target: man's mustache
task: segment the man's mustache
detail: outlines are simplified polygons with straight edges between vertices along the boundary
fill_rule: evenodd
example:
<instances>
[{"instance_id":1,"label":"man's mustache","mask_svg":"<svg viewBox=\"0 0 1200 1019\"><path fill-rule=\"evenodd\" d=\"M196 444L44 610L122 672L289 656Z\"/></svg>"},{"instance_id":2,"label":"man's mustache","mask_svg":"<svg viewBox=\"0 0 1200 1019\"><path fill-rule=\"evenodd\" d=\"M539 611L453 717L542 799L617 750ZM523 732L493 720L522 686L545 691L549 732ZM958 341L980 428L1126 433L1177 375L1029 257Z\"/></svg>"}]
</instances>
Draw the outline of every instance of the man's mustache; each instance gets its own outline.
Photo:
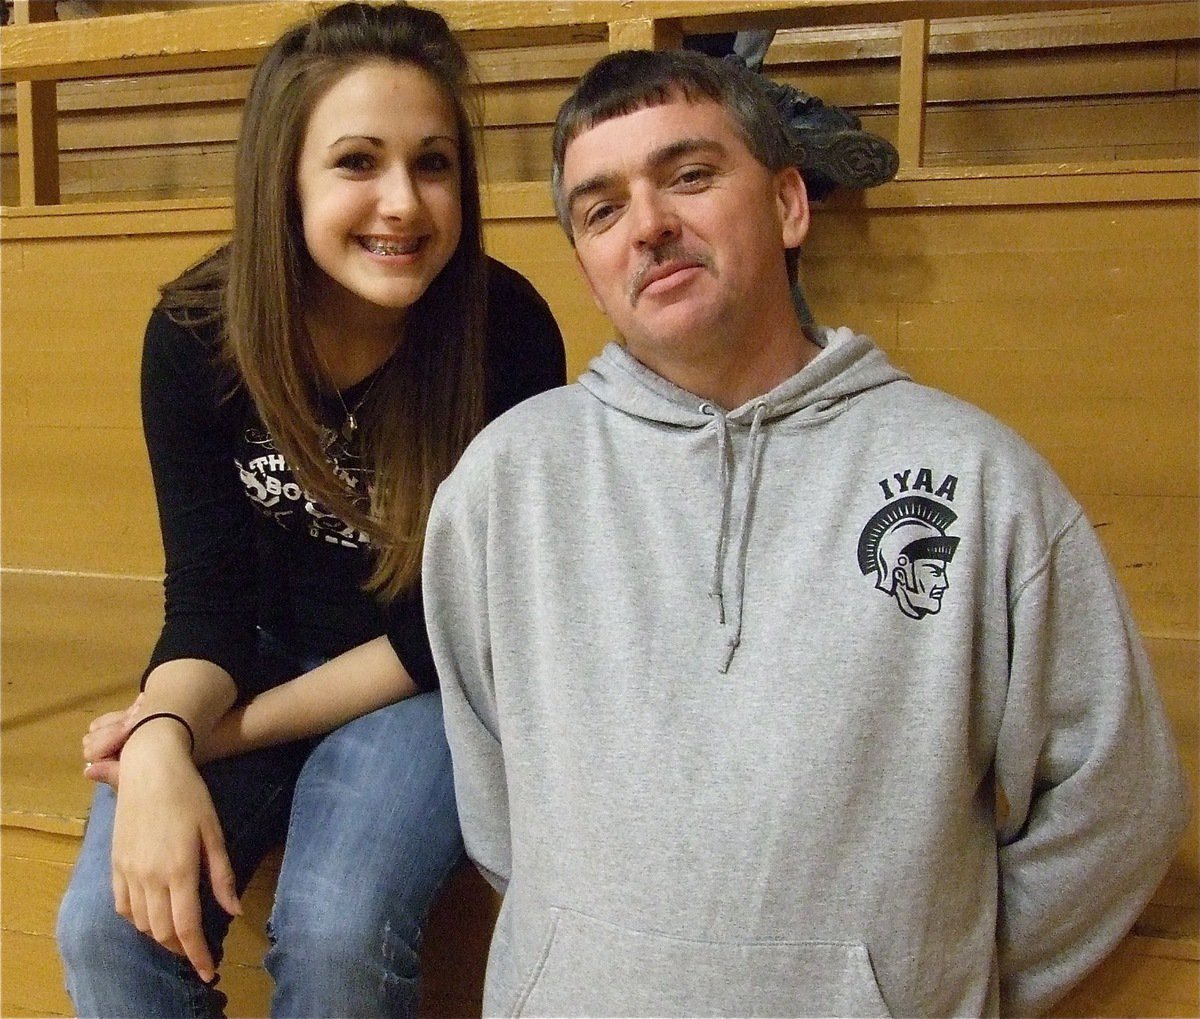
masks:
<instances>
[{"instance_id":1,"label":"man's mustache","mask_svg":"<svg viewBox=\"0 0 1200 1019\"><path fill-rule=\"evenodd\" d=\"M683 265L703 267L710 272L714 271L711 257L706 253L693 251L687 248L679 241L671 241L651 252L634 273L630 281L627 292L631 305L635 306L643 289L652 282L659 278L663 267L677 262Z\"/></svg>"}]
</instances>

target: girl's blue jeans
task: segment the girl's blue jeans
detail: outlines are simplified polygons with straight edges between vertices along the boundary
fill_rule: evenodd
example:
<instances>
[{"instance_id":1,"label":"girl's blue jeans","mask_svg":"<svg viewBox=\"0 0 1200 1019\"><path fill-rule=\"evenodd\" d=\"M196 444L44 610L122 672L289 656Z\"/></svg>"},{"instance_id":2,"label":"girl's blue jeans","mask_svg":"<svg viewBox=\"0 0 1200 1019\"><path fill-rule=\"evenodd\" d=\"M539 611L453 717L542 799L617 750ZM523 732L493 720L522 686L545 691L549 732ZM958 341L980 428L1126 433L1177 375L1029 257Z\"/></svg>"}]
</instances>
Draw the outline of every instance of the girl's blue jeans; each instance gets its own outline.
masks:
<instances>
[{"instance_id":1,"label":"girl's blue jeans","mask_svg":"<svg viewBox=\"0 0 1200 1019\"><path fill-rule=\"evenodd\" d=\"M241 893L264 855L282 841L284 854L268 931L271 947L264 962L275 983L272 1016L412 1016L416 1008L420 928L437 890L463 858L448 749L443 732L440 694L431 691L356 718L313 744L293 744L206 764L201 770L213 797ZM202 983L188 962L166 950L114 911L110 853L116 795L104 785L97 788L80 854L60 910L56 934L77 1016L205 1017L222 1015L227 997L215 986ZM202 905L207 938L217 961L230 921L202 880Z\"/></svg>"}]
</instances>

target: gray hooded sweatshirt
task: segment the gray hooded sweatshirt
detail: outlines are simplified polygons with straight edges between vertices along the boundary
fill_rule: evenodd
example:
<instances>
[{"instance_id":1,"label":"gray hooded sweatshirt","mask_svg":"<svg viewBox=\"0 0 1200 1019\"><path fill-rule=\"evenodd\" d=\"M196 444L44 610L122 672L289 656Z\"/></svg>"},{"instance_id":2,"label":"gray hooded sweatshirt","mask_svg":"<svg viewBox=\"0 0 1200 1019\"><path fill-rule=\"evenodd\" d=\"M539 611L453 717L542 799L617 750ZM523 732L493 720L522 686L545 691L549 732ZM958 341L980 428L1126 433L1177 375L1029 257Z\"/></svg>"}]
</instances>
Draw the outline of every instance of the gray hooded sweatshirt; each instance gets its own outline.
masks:
<instances>
[{"instance_id":1,"label":"gray hooded sweatshirt","mask_svg":"<svg viewBox=\"0 0 1200 1019\"><path fill-rule=\"evenodd\" d=\"M427 621L441 680L462 825L469 855L506 895L491 946L485 1015L877 1016L1032 1014L1050 1005L1120 940L1160 881L1188 815L1183 780L1154 680L1121 591L1080 508L1040 458L1009 430L969 405L909 381L866 337L824 330L821 355L774 391L728 413L678 389L611 344L577 384L530 399L484 430L438 493L428 531L424 572Z\"/></svg>"}]
</instances>

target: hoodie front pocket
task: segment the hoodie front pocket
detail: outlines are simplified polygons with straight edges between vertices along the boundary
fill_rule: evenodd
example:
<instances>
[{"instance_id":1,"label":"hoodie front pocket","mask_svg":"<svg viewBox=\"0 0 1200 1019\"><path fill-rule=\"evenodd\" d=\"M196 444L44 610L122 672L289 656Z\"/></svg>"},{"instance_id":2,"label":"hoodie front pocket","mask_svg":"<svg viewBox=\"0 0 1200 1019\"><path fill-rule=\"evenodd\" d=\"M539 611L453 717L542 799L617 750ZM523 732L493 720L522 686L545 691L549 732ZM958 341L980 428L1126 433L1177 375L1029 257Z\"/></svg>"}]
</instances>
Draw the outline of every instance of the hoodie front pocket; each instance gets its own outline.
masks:
<instances>
[{"instance_id":1,"label":"hoodie front pocket","mask_svg":"<svg viewBox=\"0 0 1200 1019\"><path fill-rule=\"evenodd\" d=\"M625 928L571 910L553 909L547 944L515 1003L514 1016L796 1016L883 1017L891 1015L879 990L866 945L847 941L716 941L686 938Z\"/></svg>"}]
</instances>

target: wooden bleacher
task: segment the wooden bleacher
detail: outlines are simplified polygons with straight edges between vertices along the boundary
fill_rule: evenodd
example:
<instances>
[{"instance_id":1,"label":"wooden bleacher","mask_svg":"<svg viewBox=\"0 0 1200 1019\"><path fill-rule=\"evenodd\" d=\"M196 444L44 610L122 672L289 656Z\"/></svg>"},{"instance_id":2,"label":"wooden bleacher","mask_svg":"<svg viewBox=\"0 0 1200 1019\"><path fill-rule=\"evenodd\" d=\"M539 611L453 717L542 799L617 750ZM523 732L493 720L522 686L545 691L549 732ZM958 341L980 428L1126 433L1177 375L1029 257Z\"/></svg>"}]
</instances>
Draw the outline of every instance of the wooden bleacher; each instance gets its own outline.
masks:
<instances>
[{"instance_id":1,"label":"wooden bleacher","mask_svg":"<svg viewBox=\"0 0 1200 1019\"><path fill-rule=\"evenodd\" d=\"M96 713L128 703L131 677L140 675L148 643L155 638L161 615L161 585L153 579L7 572L0 576L0 598L4 606L4 806L3 817L4 989L3 1016L69 1014L51 942L53 920L79 840L90 783L83 779L77 738ZM435 908L423 945L425 1016L476 1015L494 905L490 890L473 870L465 868L452 881ZM278 865L277 856L265 862L242 901L251 922L235 922L227 944L220 985L231 997L231 1015L264 1015L271 984L260 963L267 946L264 927Z\"/></svg>"},{"instance_id":2,"label":"wooden bleacher","mask_svg":"<svg viewBox=\"0 0 1200 1019\"><path fill-rule=\"evenodd\" d=\"M839 195L817 212L802 262L805 285L818 319L867 331L913 376L977 403L1018 429L1055 465L1099 529L1146 637L1193 785L1197 784L1198 605L1200 234L1200 12L1193 2L1122 4L996 0L705 0L538 3L433 0L473 52L484 93L487 245L545 293L569 341L569 370L575 375L608 336L554 221L547 188L549 121L577 75L609 47L675 45L682 33L768 26L781 29L768 57L769 73L854 110L902 150L898 181L865 194ZM52 939L55 910L81 833L90 787L81 777L78 739L91 716L128 701L159 623L161 555L137 412L137 363L142 329L158 285L218 243L228 228L230 155L249 66L274 35L313 6L296 0L237 5L148 0L153 11L2 28L0 39L0 330L2 334L2 651L0 1016L70 1015ZM1200 883L1194 820L1168 876L1132 935L1054 1014L1062 1016L1200 1016ZM426 945L427 1015L465 1015L475 1008L493 900L466 872L439 904ZM223 978L233 1016L264 1015L269 987L260 965L272 874L268 865L248 896L248 916L231 935ZM18 18L34 21L48 9L17 0Z\"/></svg>"}]
</instances>

